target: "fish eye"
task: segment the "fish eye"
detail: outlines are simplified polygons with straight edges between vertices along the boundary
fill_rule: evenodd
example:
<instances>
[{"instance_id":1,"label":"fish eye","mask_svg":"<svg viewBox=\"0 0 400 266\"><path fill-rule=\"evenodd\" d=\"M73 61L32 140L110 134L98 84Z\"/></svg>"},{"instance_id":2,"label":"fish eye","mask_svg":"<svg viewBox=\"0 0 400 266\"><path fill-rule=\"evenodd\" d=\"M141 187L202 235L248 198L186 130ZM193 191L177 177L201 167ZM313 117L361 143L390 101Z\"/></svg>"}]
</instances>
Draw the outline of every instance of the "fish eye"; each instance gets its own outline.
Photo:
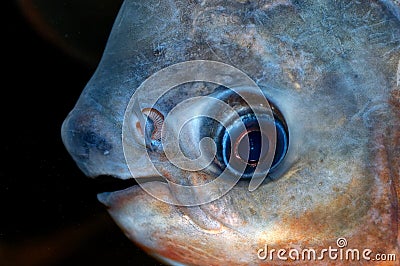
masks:
<instances>
[{"instance_id":1,"label":"fish eye","mask_svg":"<svg viewBox=\"0 0 400 266\"><path fill-rule=\"evenodd\" d=\"M254 113L241 114L241 121L237 121L236 123L243 123L245 127L245 131L234 125L228 130L225 129L221 135L220 156L224 168L228 167L235 171L235 166L240 162L246 164L246 168L241 177L245 179L251 178L258 164L263 163L263 161L267 155L271 147L268 146L269 140L275 132L269 132L261 133L259 123L271 123L271 121L263 119L261 116L258 121ZM271 108L274 116L274 121L273 121L276 132L275 153L269 172L270 173L275 171L283 161L287 152L289 143L289 137L287 125L282 114L276 107L271 104Z\"/></svg>"}]
</instances>

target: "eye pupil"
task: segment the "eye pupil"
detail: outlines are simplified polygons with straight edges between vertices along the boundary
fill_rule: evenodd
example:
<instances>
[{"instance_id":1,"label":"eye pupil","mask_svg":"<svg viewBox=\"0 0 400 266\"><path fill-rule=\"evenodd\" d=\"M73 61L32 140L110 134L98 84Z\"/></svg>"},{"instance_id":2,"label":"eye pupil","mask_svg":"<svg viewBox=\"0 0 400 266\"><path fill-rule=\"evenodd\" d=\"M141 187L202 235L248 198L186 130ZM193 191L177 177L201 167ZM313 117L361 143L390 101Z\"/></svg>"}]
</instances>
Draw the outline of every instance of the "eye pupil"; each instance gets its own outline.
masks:
<instances>
[{"instance_id":1,"label":"eye pupil","mask_svg":"<svg viewBox=\"0 0 400 266\"><path fill-rule=\"evenodd\" d=\"M263 136L259 130L253 130L245 133L243 137L238 140L239 142L237 146L237 154L241 160L246 162L251 165L256 165L260 159L268 152L268 147L264 146L261 150L261 143L264 145L268 145L268 141L267 137Z\"/></svg>"},{"instance_id":2,"label":"eye pupil","mask_svg":"<svg viewBox=\"0 0 400 266\"><path fill-rule=\"evenodd\" d=\"M225 167L230 167L234 172L239 162L245 163L247 166L241 178L251 178L258 164L263 162L267 157L269 153L269 148L270 140L268 136L269 132L261 133L258 122L255 116L251 114L249 114L242 117L242 121L247 129L244 132L238 128L234 127L229 130L229 134L226 130L222 140L222 157ZM274 124L276 133L274 157L269 168L269 173L274 172L282 162L288 149L289 141L289 136L287 127L283 117L275 107L274 112ZM234 154L231 158L231 149Z\"/></svg>"}]
</instances>

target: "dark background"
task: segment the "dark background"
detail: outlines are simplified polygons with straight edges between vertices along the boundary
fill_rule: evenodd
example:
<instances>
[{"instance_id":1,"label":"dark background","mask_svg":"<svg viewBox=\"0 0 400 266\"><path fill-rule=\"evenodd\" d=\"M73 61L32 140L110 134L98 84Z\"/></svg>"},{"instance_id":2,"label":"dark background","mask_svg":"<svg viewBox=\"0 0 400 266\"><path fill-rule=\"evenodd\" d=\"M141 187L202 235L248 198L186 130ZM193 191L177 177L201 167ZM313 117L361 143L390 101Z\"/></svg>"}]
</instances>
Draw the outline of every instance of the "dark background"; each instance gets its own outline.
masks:
<instances>
[{"instance_id":1,"label":"dark background","mask_svg":"<svg viewBox=\"0 0 400 266\"><path fill-rule=\"evenodd\" d=\"M88 36L85 32L74 29L64 35L65 27L58 33L58 42L47 32L34 25L35 18L25 16L17 2L5 1L2 4L2 16L5 20L1 28L2 36L2 47L0 61L2 66L1 105L1 138L0 197L1 201L0 238L0 265L7 265L133 265L160 265L157 261L148 256L127 239L111 219L103 206L97 201L96 194L109 188L114 189L109 181L97 182L83 175L65 149L61 141L60 130L62 122L74 105L84 87L93 73L99 59L99 52L103 49L117 9L109 10L107 20L103 21L101 26L93 29L101 31L92 50L89 43L85 49L81 49L81 55L68 48L68 44L63 43L63 37L74 36L75 45ZM55 14L53 22L69 26L62 17ZM83 57L86 49L95 55L88 59ZM57 1L62 3L68 8L68 1ZM52 18L51 9L46 16Z\"/></svg>"}]
</instances>

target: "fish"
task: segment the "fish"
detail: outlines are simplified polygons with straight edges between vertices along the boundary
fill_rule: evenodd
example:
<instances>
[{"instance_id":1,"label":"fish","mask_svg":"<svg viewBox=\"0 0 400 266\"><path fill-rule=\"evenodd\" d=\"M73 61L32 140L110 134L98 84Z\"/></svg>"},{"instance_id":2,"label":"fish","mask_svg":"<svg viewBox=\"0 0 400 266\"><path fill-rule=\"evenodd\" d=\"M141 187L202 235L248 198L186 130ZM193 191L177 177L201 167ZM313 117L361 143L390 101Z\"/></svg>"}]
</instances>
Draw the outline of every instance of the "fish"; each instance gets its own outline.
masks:
<instances>
[{"instance_id":1,"label":"fish","mask_svg":"<svg viewBox=\"0 0 400 266\"><path fill-rule=\"evenodd\" d=\"M93 178L106 175L125 180L134 178L139 184L119 191L106 191L98 194L98 199L128 238L150 255L168 265L320 265L351 264L398 265L399 255L400 90L399 86L400 32L399 1L383 1L209 0L187 0L145 1L125 0L115 21L99 65L63 124L61 134L64 145L84 174ZM255 109L240 97L252 92L229 86L249 79L258 91L254 99L263 102ZM175 139L174 146L162 141L177 128L182 129L182 136ZM222 175L222 183L232 177L227 187L210 186ZM242 138L256 144L244 146L248 156L241 156ZM264 136L262 120L272 124ZM232 163L245 165L237 175ZM268 165L261 171L262 179L254 180L258 169ZM214 142L202 150L203 138ZM232 120L245 125L244 130L232 125ZM179 157L173 148L179 147L186 158ZM192 162L200 164L200 168L186 167ZM260 146L260 152L248 152ZM190 77L192 82L182 82Z\"/></svg>"}]
</instances>

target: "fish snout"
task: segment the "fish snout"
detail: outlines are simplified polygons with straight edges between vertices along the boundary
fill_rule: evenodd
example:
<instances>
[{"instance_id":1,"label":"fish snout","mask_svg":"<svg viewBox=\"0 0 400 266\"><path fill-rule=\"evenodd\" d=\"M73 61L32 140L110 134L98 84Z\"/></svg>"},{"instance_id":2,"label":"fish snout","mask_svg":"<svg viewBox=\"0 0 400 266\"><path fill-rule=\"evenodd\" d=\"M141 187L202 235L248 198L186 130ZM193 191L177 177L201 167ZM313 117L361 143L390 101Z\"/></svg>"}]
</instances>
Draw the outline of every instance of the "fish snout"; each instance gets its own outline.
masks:
<instances>
[{"instance_id":1,"label":"fish snout","mask_svg":"<svg viewBox=\"0 0 400 266\"><path fill-rule=\"evenodd\" d=\"M80 169L88 176L110 175L125 178L129 178L130 174L121 150L116 147L121 147L120 129L117 122L107 119L101 112L101 111L89 106L81 107L78 104L69 114L63 123L61 132L62 140L66 148Z\"/></svg>"}]
</instances>

